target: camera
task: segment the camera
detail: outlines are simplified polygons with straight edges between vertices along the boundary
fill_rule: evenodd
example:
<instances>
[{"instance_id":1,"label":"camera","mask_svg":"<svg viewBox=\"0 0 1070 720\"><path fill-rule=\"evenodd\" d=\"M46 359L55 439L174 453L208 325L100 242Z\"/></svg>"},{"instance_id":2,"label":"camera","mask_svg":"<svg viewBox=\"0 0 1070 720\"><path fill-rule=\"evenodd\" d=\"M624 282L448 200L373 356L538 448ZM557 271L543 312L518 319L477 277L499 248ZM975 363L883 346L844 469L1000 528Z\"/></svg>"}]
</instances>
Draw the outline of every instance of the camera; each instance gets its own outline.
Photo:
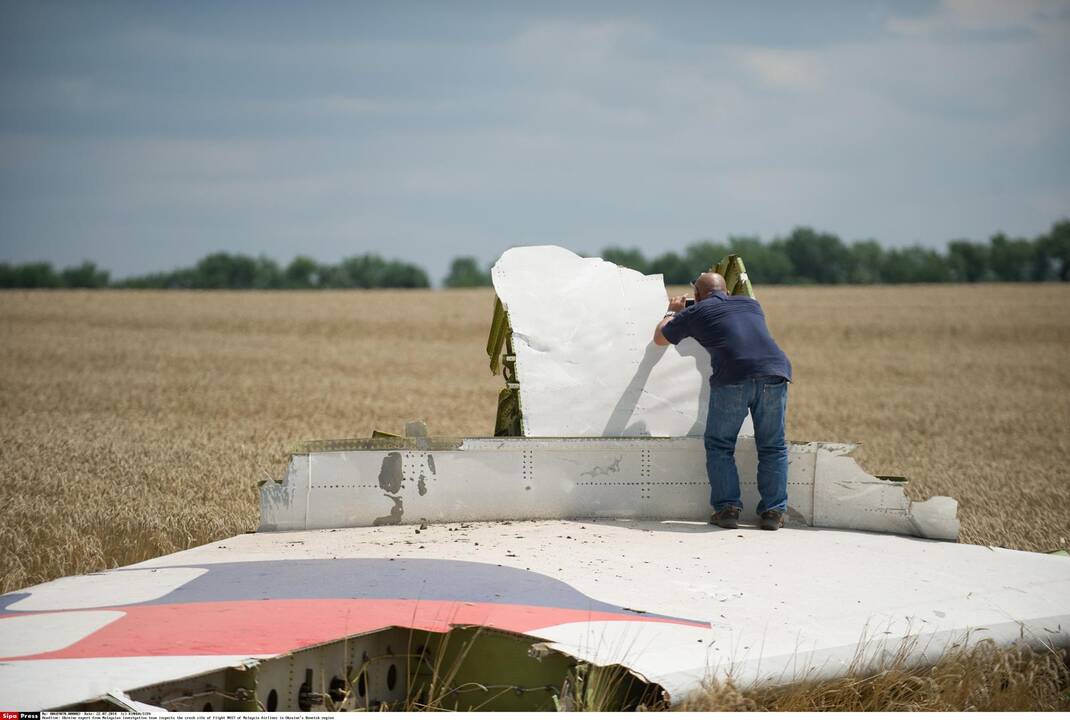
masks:
<instances>
[{"instance_id":1,"label":"camera","mask_svg":"<svg viewBox=\"0 0 1070 720\"><path fill-rule=\"evenodd\" d=\"M685 307L689 307L695 304L695 299L693 298L685 298Z\"/></svg>"}]
</instances>

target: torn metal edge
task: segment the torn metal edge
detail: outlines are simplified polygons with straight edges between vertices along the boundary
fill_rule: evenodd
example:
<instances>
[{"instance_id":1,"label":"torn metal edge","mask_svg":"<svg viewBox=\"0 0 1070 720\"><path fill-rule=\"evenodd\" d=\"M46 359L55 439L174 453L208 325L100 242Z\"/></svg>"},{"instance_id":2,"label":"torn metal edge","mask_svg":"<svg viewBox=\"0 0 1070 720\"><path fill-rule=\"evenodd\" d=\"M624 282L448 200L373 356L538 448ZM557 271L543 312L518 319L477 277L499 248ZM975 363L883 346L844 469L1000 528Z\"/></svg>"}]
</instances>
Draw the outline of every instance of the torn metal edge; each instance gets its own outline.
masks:
<instances>
[{"instance_id":1,"label":"torn metal edge","mask_svg":"<svg viewBox=\"0 0 1070 720\"><path fill-rule=\"evenodd\" d=\"M539 664L555 655L567 662L567 669L561 678L561 686L554 686L553 699L558 710L613 710L621 708L585 706L590 699L576 697L577 692L586 692L574 675L585 668L621 673L631 678L629 687L613 687L602 700L626 703L631 699L644 697L666 706L670 703L670 695L662 686L631 667L625 662L597 663L538 635L507 630L490 625L456 624L443 633L409 625L390 625L361 633L346 635L261 658L250 658L238 663L226 663L194 673L162 679L148 685L115 688L103 693L51 709L63 712L87 710L87 706L102 705L121 711L138 714L169 714L175 711L135 699L131 696L163 684L188 683L225 671L244 672L264 667L272 663L288 661L298 654L318 650L372 636L396 631L424 633L435 637L446 646L452 633L473 630L510 638L518 644L528 646L527 655ZM254 676L250 690L255 704L258 678ZM466 663L467 650L462 650L461 664ZM516 682L524 681L523 677L511 678ZM460 685L469 685L474 681L466 681ZM411 693L414 688L407 688L406 692ZM529 706L528 711L539 709Z\"/></svg>"}]
</instances>

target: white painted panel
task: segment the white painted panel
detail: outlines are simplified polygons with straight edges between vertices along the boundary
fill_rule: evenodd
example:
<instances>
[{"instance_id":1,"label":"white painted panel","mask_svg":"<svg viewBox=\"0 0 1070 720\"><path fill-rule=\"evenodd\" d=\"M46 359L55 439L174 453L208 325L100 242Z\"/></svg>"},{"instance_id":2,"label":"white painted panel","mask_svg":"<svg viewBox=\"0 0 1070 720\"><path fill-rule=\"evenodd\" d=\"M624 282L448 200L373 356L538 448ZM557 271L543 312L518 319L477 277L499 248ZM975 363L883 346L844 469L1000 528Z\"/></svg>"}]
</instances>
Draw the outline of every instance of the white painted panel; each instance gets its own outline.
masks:
<instances>
[{"instance_id":1,"label":"white painted panel","mask_svg":"<svg viewBox=\"0 0 1070 720\"><path fill-rule=\"evenodd\" d=\"M120 611L77 611L54 614L42 615L33 614L22 617L7 617L0 620L0 657L19 657L60 650L88 636L125 615ZM78 608L78 599L73 595L71 603Z\"/></svg>"},{"instance_id":2,"label":"white painted panel","mask_svg":"<svg viewBox=\"0 0 1070 720\"><path fill-rule=\"evenodd\" d=\"M394 452L375 453L371 452L332 452L307 455L310 468L308 480L309 494L305 509L308 527L343 527L355 524L372 525L378 515L389 516L394 504L387 496L388 493L403 496L416 495L416 477L409 483L402 482L397 492L392 491L382 472L388 457L404 455L408 466L408 453ZM381 478L385 486L380 485Z\"/></svg>"},{"instance_id":3,"label":"white painted panel","mask_svg":"<svg viewBox=\"0 0 1070 720\"><path fill-rule=\"evenodd\" d=\"M61 609L103 607L133 602L145 602L159 598L203 574L205 570L197 568L169 568L171 569L132 570L119 573L100 573L92 575L66 577L26 589L28 596L9 605L7 609L18 611L47 611Z\"/></svg>"},{"instance_id":4,"label":"white painted panel","mask_svg":"<svg viewBox=\"0 0 1070 720\"><path fill-rule=\"evenodd\" d=\"M13 710L39 711L43 708L54 708L90 700L103 696L117 689L127 690L238 665L249 656L170 656L166 657L131 657L16 661L0 665L0 685L4 707Z\"/></svg>"},{"instance_id":5,"label":"white painted panel","mask_svg":"<svg viewBox=\"0 0 1070 720\"><path fill-rule=\"evenodd\" d=\"M309 495L308 489L309 475L309 455L295 455L291 459L284 482L267 481L260 486L261 529L286 530L302 528L306 527L307 506Z\"/></svg>"},{"instance_id":6,"label":"white painted panel","mask_svg":"<svg viewBox=\"0 0 1070 720\"><path fill-rule=\"evenodd\" d=\"M726 532L701 522L597 521L432 524L416 537L412 527L384 527L243 535L150 561L157 566L313 558L375 558L459 560L522 569L564 582L595 601L709 623L710 628L634 621L570 623L535 629L530 633L584 659L623 663L668 688L676 700L709 675L732 673L741 682L791 679L794 672L828 676L844 672L862 641L869 656L898 648L901 640L915 638L912 658L934 657L954 641L991 637L1001 644L1023 639L1064 644L1070 621L1070 559L1055 556L870 533L790 527L772 534L749 528ZM80 665L78 683L108 672L124 659ZM41 693L51 692L57 667L41 664L36 686ZM0 687L30 679L1 666ZM160 675L173 677L169 667L159 666ZM360 593L360 578L354 578L354 594ZM428 582L436 580L429 567Z\"/></svg>"},{"instance_id":7,"label":"white painted panel","mask_svg":"<svg viewBox=\"0 0 1070 720\"><path fill-rule=\"evenodd\" d=\"M707 520L711 511L703 441L699 438L505 438L467 439L456 449L428 451L406 450L371 450L322 452L295 457L284 485L263 486L262 493L290 498L289 507L262 497L262 506L271 506L271 514L262 521L261 530L344 527L478 520L591 518L651 518L681 520ZM913 503L904 495L904 485L867 475L848 455L850 445L811 443L789 445L788 482L788 523L899 533L944 539L957 539L956 503L950 499L933 499L927 504ZM753 522L759 498L756 479L757 463L754 438L740 438L736 450L745 522ZM915 505L921 514L916 520L911 511Z\"/></svg>"},{"instance_id":8,"label":"white painted panel","mask_svg":"<svg viewBox=\"0 0 1070 720\"><path fill-rule=\"evenodd\" d=\"M491 271L496 292L507 310L512 328L525 436L700 436L704 431L709 393L710 358L707 350L690 338L676 346L658 347L652 343L653 330L667 309L667 295L661 275L648 276L597 258L582 258L558 246L515 247L503 254ZM742 428L745 435L753 434L749 417Z\"/></svg>"}]
</instances>

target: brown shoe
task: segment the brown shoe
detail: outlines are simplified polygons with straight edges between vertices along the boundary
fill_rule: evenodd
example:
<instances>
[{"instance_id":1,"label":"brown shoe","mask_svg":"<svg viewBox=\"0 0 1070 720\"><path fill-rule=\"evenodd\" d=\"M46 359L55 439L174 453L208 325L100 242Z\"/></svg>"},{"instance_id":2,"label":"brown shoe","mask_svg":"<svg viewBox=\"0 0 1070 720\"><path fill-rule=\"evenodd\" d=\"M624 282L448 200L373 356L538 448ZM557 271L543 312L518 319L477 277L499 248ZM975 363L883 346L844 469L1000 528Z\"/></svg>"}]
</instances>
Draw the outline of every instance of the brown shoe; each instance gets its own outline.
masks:
<instances>
[{"instance_id":1,"label":"brown shoe","mask_svg":"<svg viewBox=\"0 0 1070 720\"><path fill-rule=\"evenodd\" d=\"M710 523L725 529L737 529L740 512L740 507L726 506L719 511L711 515Z\"/></svg>"},{"instance_id":2,"label":"brown shoe","mask_svg":"<svg viewBox=\"0 0 1070 720\"><path fill-rule=\"evenodd\" d=\"M784 526L783 513L775 510L768 510L761 514L759 526L762 530L767 530L774 531Z\"/></svg>"}]
</instances>

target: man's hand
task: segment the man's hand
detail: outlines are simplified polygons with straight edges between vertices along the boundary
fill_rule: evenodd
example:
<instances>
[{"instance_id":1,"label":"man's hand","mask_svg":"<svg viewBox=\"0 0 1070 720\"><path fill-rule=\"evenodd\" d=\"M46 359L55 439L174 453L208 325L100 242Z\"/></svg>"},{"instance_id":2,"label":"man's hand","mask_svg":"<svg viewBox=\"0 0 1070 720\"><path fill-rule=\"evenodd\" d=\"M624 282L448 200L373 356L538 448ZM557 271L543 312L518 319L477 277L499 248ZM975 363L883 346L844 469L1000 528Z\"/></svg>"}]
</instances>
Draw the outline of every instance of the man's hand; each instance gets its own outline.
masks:
<instances>
[{"instance_id":1,"label":"man's hand","mask_svg":"<svg viewBox=\"0 0 1070 720\"><path fill-rule=\"evenodd\" d=\"M686 305L686 296L672 296L669 302L666 316L659 322L655 329L653 340L654 344L660 346L665 346L671 344L669 340L662 334L662 328L674 318L667 313L676 313L685 309Z\"/></svg>"},{"instance_id":2,"label":"man's hand","mask_svg":"<svg viewBox=\"0 0 1070 720\"><path fill-rule=\"evenodd\" d=\"M667 313L656 326L653 339L654 344L660 346L665 346L670 344L669 340L665 338L661 329L673 319L668 313L674 313L682 311L686 305L684 296L675 296L670 298Z\"/></svg>"}]
</instances>

